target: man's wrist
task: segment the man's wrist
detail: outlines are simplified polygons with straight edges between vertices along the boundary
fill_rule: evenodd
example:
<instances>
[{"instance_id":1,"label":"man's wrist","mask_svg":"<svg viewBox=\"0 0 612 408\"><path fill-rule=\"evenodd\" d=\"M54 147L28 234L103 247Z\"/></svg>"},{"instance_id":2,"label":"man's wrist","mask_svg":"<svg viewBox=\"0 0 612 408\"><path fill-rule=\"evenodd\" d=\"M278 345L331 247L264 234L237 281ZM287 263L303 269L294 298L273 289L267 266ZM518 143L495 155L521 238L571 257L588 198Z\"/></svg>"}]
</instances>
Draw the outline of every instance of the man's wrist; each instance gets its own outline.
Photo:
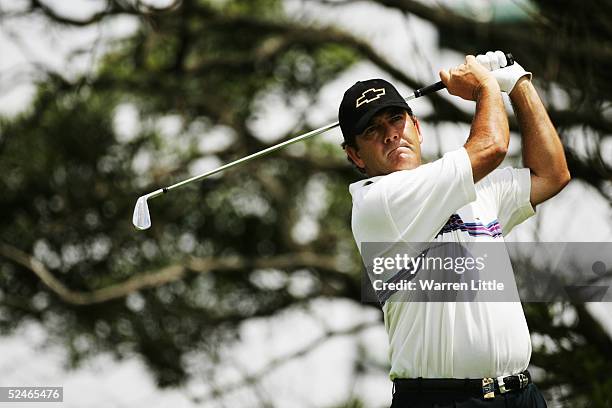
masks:
<instances>
[{"instance_id":1,"label":"man's wrist","mask_svg":"<svg viewBox=\"0 0 612 408\"><path fill-rule=\"evenodd\" d=\"M509 95L511 99L527 91L527 90L531 84L531 82L529 78L529 76L524 76L520 78L519 78Z\"/></svg>"},{"instance_id":2,"label":"man's wrist","mask_svg":"<svg viewBox=\"0 0 612 408\"><path fill-rule=\"evenodd\" d=\"M489 94L495 94L501 92L500 87L497 81L493 78L489 79L491 80L486 80L481 83L474 91L473 97L475 101L479 99L483 96Z\"/></svg>"}]
</instances>

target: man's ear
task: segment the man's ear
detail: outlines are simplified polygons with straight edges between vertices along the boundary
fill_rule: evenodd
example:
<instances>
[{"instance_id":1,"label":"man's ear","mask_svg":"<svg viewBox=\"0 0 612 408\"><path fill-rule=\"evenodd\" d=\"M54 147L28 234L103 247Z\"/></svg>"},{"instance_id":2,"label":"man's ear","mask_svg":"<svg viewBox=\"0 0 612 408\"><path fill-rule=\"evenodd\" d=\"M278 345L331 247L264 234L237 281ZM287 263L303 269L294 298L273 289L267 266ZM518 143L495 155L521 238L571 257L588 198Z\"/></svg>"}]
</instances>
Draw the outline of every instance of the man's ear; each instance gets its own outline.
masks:
<instances>
[{"instance_id":1,"label":"man's ear","mask_svg":"<svg viewBox=\"0 0 612 408\"><path fill-rule=\"evenodd\" d=\"M356 166L360 168L365 168L365 163L360 157L358 149L352 146L348 145L347 145L345 149L346 152L349 157Z\"/></svg>"},{"instance_id":2,"label":"man's ear","mask_svg":"<svg viewBox=\"0 0 612 408\"><path fill-rule=\"evenodd\" d=\"M414 116L413 121L414 123L418 134L419 142L420 143L422 144L423 138L420 127L420 124L417 118L415 117Z\"/></svg>"}]
</instances>

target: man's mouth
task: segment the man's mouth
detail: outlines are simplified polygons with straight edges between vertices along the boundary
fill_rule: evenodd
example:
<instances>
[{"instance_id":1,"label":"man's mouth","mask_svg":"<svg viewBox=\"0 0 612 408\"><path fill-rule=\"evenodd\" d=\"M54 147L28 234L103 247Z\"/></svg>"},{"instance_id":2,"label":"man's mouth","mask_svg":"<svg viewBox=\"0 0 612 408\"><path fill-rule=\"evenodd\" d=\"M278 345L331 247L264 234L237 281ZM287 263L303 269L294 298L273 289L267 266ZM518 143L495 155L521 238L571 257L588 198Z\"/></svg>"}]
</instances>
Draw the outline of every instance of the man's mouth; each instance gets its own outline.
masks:
<instances>
[{"instance_id":1,"label":"man's mouth","mask_svg":"<svg viewBox=\"0 0 612 408\"><path fill-rule=\"evenodd\" d=\"M389 151L389 152L387 155L389 158L393 153L397 152L398 154L404 152L402 153L407 153L412 152L412 150L409 145L405 144L407 145L401 145Z\"/></svg>"}]
</instances>

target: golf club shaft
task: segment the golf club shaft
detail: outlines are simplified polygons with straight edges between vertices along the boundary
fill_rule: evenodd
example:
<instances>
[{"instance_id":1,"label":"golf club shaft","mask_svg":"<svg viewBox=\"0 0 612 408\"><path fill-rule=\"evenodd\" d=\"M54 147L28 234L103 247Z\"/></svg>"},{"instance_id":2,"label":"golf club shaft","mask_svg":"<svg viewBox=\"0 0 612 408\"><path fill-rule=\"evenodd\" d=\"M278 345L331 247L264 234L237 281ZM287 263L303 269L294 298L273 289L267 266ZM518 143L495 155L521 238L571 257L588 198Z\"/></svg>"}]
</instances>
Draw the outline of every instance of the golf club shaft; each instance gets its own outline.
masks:
<instances>
[{"instance_id":1,"label":"golf club shaft","mask_svg":"<svg viewBox=\"0 0 612 408\"><path fill-rule=\"evenodd\" d=\"M334 122L296 137L267 148L224 165L196 176L187 179L164 188L160 189L148 194L148 198L152 198L189 183L203 179L212 175L240 164L265 155L289 145L315 136L339 126L339 122ZM403 98L407 101L438 91L446 87L442 81L418 89L410 96ZM511 54L506 54L507 60L507 65L512 65L514 61Z\"/></svg>"},{"instance_id":2,"label":"golf club shaft","mask_svg":"<svg viewBox=\"0 0 612 408\"><path fill-rule=\"evenodd\" d=\"M237 165L267 154L282 148L286 146L320 134L339 126L339 122L335 122L296 137L244 157L224 165L215 169L193 177L172 185L166 188L167 191L180 187L185 184L202 179Z\"/></svg>"},{"instance_id":3,"label":"golf club shaft","mask_svg":"<svg viewBox=\"0 0 612 408\"><path fill-rule=\"evenodd\" d=\"M339 126L339 122L334 122L296 137L267 148L229 163L228 163L217 168L174 184L164 188L160 189L148 194L148 198L153 198L164 193L182 186L189 183L200 180L227 169L240 164L265 155L289 145L318 135ZM444 85L441 81L437 83L420 89L413 94L404 99L408 101L416 98L444 88Z\"/></svg>"}]
</instances>

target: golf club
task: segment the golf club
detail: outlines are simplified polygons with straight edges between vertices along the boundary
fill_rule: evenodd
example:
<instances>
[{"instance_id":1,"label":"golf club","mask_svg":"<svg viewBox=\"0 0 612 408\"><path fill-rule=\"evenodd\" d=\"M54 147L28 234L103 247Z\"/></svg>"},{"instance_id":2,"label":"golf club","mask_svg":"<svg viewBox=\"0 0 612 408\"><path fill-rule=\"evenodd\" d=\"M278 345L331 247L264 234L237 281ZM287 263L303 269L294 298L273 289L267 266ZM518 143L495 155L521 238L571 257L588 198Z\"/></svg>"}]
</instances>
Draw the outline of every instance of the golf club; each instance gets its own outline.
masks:
<instances>
[{"instance_id":1,"label":"golf club","mask_svg":"<svg viewBox=\"0 0 612 408\"><path fill-rule=\"evenodd\" d=\"M140 230L145 230L151 227L151 220L148 205L148 200L190 183L203 179L219 172L268 154L289 145L318 135L339 126L339 122L334 122L291 139L285 141L234 161L221 166L217 168L192 177L172 185L151 192L138 198L134 211L132 222L135 227ZM435 92L445 88L444 82L440 81L416 90L414 93L404 98L407 101ZM513 57L510 53L506 54L507 62L507 66L512 65L514 61Z\"/></svg>"}]
</instances>

